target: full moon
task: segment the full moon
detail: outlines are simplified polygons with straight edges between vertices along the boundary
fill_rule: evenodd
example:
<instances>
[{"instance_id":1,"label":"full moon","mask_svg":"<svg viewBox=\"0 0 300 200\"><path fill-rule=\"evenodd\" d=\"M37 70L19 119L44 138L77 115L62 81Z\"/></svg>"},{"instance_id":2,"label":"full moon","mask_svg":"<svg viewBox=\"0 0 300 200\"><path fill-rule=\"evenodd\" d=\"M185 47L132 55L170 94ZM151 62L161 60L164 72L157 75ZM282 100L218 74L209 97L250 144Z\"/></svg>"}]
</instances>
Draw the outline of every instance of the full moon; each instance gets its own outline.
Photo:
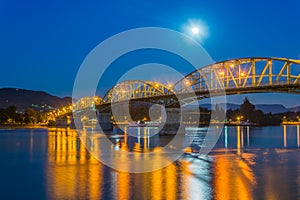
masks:
<instances>
[{"instance_id":1,"label":"full moon","mask_svg":"<svg viewBox=\"0 0 300 200\"><path fill-rule=\"evenodd\" d=\"M199 33L199 28L197 27L192 27L192 29L191 30L194 35L200 34Z\"/></svg>"},{"instance_id":2,"label":"full moon","mask_svg":"<svg viewBox=\"0 0 300 200\"><path fill-rule=\"evenodd\" d=\"M199 19L198 20L194 19L190 19L187 23L182 26L182 32L186 34L191 38L199 42L203 42L206 37L208 36L208 28L206 24L206 23Z\"/></svg>"}]
</instances>

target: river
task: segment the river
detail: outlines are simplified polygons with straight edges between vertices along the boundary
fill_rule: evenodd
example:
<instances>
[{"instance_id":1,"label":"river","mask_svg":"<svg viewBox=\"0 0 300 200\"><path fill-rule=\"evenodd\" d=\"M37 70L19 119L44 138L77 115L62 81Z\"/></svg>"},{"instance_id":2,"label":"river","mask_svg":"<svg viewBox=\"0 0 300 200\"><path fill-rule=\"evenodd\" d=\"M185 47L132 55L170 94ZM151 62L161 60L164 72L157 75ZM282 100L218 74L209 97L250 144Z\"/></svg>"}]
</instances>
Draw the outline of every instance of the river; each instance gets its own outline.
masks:
<instances>
[{"instance_id":1,"label":"river","mask_svg":"<svg viewBox=\"0 0 300 200\"><path fill-rule=\"evenodd\" d=\"M64 129L0 129L0 199L194 199L300 199L300 149L299 126L269 126L267 127L225 127L214 149L207 155L197 155L192 148L188 153L183 155L175 162L162 169L146 173L130 173L118 171L104 165L96 159L88 152L75 131ZM141 153L146 148L153 148L164 141L166 136L154 136L151 140L147 138L138 138L116 134L111 139L116 147L122 148L126 144L130 152ZM200 142L196 139L194 145Z\"/></svg>"}]
</instances>

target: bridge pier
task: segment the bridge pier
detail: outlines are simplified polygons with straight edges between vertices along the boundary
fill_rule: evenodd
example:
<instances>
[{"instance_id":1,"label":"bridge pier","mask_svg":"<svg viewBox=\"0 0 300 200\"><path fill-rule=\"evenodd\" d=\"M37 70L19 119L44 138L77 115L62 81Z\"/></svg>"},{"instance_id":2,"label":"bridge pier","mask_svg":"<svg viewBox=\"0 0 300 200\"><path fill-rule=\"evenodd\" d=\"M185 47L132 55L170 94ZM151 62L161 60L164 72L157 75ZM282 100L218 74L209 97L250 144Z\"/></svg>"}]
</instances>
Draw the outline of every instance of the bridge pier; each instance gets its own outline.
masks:
<instances>
[{"instance_id":1,"label":"bridge pier","mask_svg":"<svg viewBox=\"0 0 300 200\"><path fill-rule=\"evenodd\" d=\"M102 130L105 131L113 130L113 123L111 122L111 118L112 114L110 113L97 113L98 121Z\"/></svg>"},{"instance_id":2,"label":"bridge pier","mask_svg":"<svg viewBox=\"0 0 300 200\"><path fill-rule=\"evenodd\" d=\"M185 130L180 130L180 123L182 119L181 113L181 109L179 108L168 108L164 109L166 110L165 114L166 115L162 114L163 121L165 121L164 127L162 129L159 133L161 135L173 135L177 133L178 132L182 132ZM181 127L181 128L185 129L182 127Z\"/></svg>"}]
</instances>

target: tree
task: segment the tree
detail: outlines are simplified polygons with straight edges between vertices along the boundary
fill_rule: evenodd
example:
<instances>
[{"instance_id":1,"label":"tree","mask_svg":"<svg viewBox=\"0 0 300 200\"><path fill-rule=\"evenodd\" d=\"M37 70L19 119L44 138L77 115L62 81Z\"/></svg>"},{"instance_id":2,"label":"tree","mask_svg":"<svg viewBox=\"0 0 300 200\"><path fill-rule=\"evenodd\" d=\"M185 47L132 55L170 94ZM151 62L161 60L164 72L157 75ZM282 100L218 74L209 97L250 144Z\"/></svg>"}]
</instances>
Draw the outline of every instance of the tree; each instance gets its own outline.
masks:
<instances>
[{"instance_id":1,"label":"tree","mask_svg":"<svg viewBox=\"0 0 300 200\"><path fill-rule=\"evenodd\" d=\"M15 106L11 106L5 109L0 109L0 124L11 123L20 123L22 116L21 114L17 113L17 107Z\"/></svg>"},{"instance_id":2,"label":"tree","mask_svg":"<svg viewBox=\"0 0 300 200\"><path fill-rule=\"evenodd\" d=\"M32 124L36 123L41 122L41 117L40 113L39 113L36 111L30 108L29 108L25 111L24 118L25 123L34 123Z\"/></svg>"}]
</instances>

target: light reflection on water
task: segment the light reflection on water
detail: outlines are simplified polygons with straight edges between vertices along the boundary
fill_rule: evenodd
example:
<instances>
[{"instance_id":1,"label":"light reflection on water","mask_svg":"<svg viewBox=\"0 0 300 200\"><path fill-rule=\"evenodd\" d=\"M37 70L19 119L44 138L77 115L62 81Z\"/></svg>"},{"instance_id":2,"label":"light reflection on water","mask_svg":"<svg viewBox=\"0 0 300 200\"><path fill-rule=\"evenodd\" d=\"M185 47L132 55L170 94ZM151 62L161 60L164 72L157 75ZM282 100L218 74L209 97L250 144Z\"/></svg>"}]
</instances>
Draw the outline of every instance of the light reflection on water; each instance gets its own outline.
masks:
<instances>
[{"instance_id":1,"label":"light reflection on water","mask_svg":"<svg viewBox=\"0 0 300 200\"><path fill-rule=\"evenodd\" d=\"M12 199L17 198L46 199L300 199L300 171L299 126L278 126L276 127L225 127L215 149L207 156L200 156L196 154L203 141L203 131L195 130L199 132L194 142L181 159L163 169L148 173L134 174L119 172L103 165L91 156L82 144L75 131L63 129L30 129L0 130L0 157L3 161L0 167L1 174L0 187L0 197ZM117 150L122 148L134 152L139 153L152 150L168 142L171 138L155 136L140 138L118 134L110 138ZM93 148L98 148L96 143Z\"/></svg>"}]
</instances>

